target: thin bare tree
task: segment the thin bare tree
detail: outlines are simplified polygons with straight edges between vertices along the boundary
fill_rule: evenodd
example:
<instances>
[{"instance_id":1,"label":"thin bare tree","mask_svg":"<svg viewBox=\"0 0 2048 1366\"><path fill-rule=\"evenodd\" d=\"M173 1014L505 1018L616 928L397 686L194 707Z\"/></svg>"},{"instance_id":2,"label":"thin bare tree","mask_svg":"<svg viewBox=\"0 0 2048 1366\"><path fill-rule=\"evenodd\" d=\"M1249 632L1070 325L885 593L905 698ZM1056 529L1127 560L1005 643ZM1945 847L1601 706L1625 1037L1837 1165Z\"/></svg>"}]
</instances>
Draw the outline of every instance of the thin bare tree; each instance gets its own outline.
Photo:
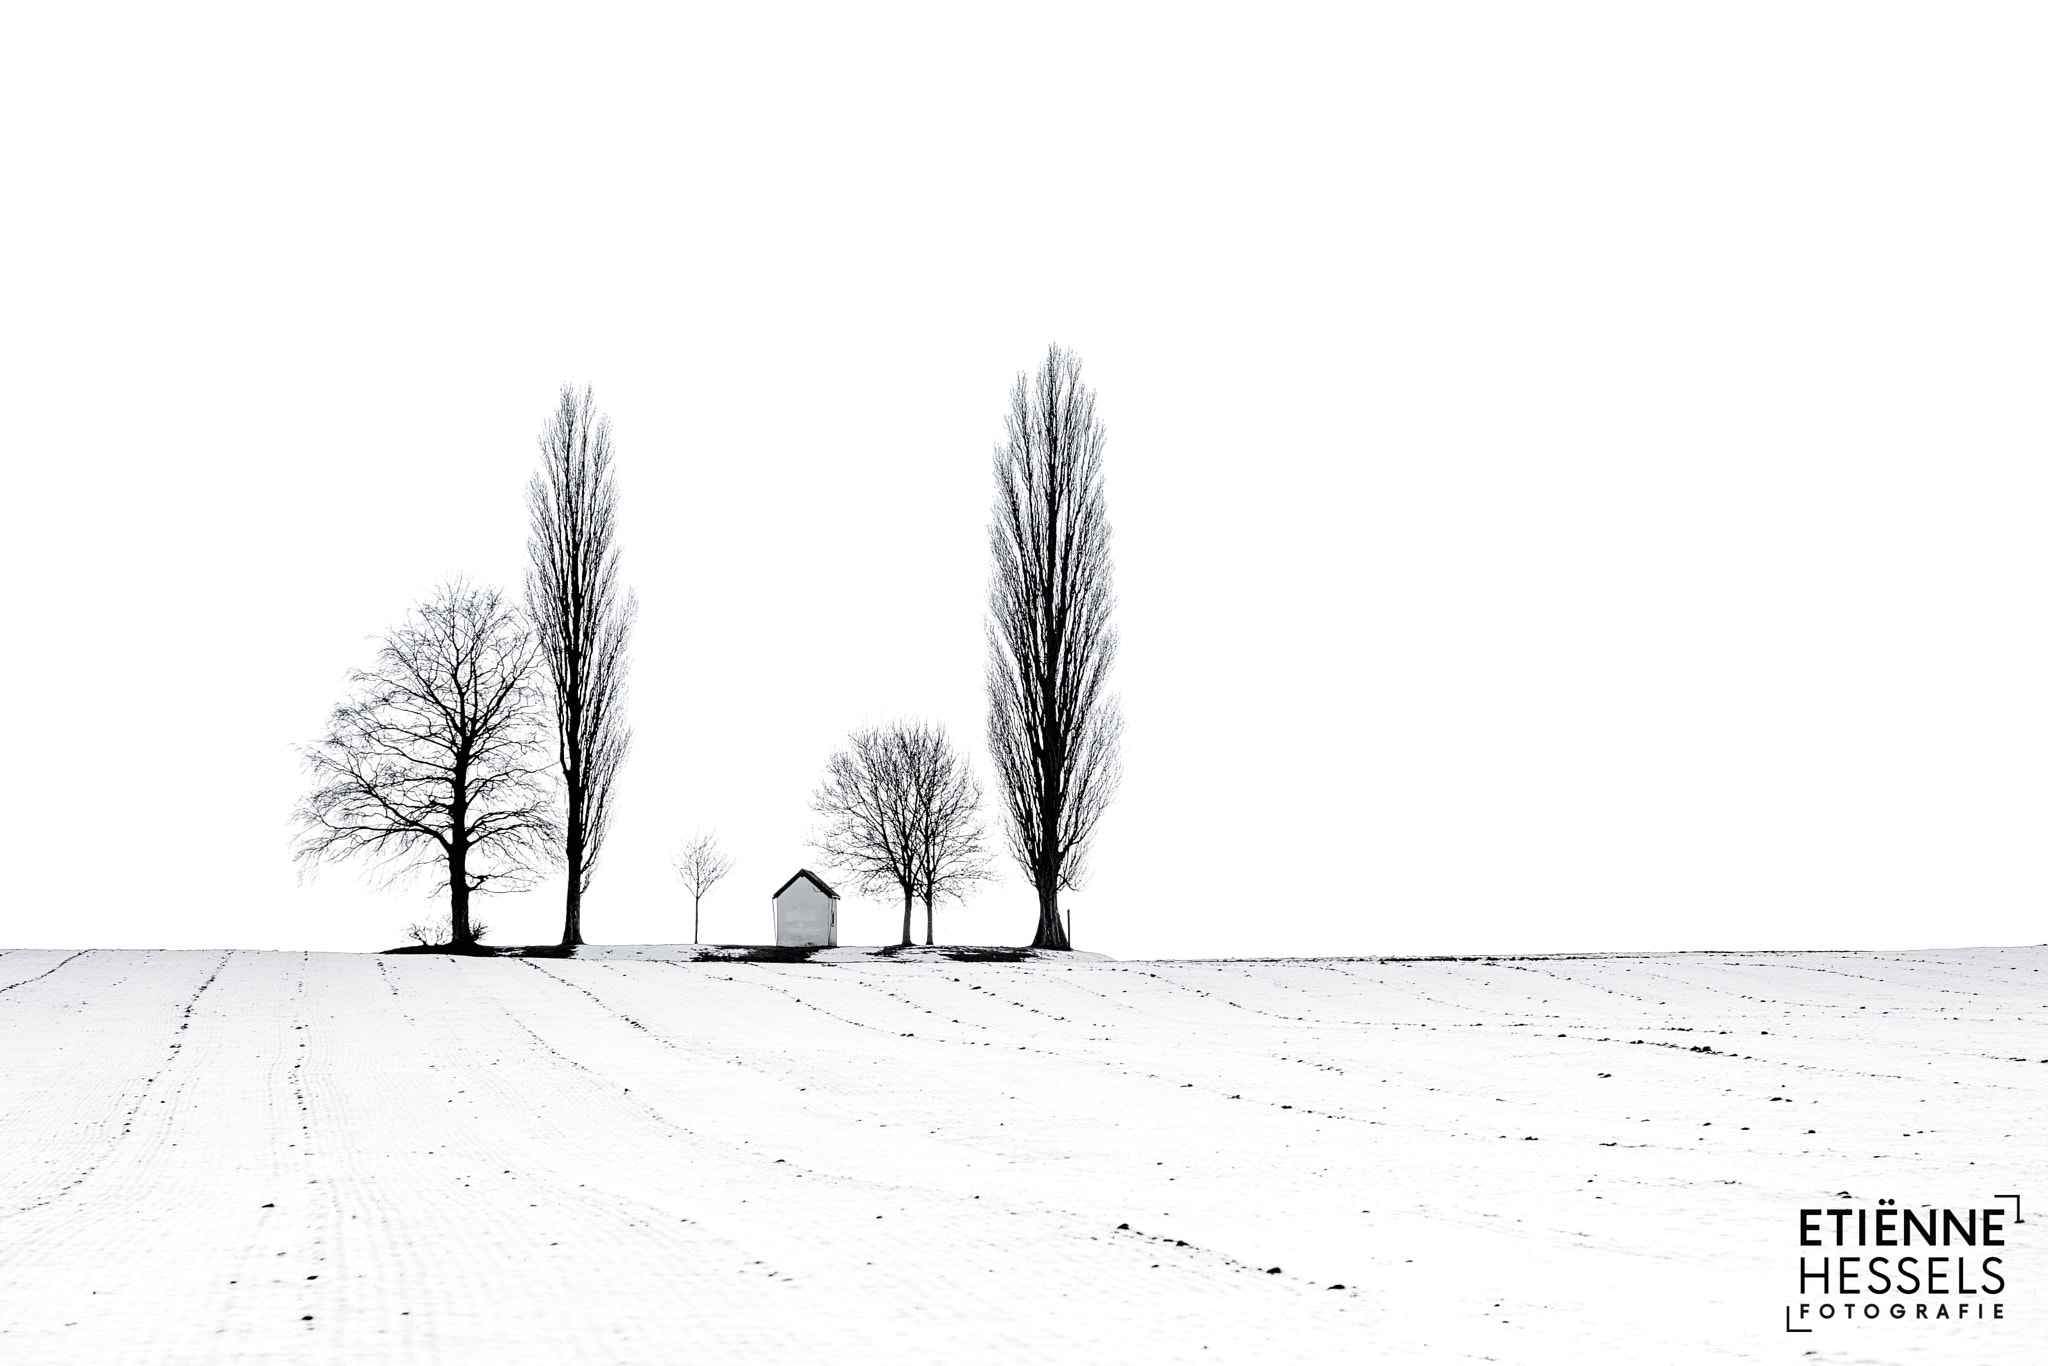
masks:
<instances>
[{"instance_id":1,"label":"thin bare tree","mask_svg":"<svg viewBox=\"0 0 2048 1366\"><path fill-rule=\"evenodd\" d=\"M546 704L538 684L538 646L525 618L494 589L472 586L459 578L441 586L382 639L374 668L350 672L348 697L331 712L324 738L299 752L315 783L294 811L295 852L303 877L323 863L364 857L388 882L426 873L449 892L448 940L457 949L473 948L481 931L470 915L472 894L522 890L553 863L561 830L547 757Z\"/></svg>"},{"instance_id":2,"label":"thin bare tree","mask_svg":"<svg viewBox=\"0 0 2048 1366\"><path fill-rule=\"evenodd\" d=\"M565 385L539 437L541 465L526 489L531 528L526 593L552 686L558 743L558 760L566 792L564 856L568 874L562 943L567 948L583 943L582 903L609 829L618 776L633 737L624 717L629 636L638 609L634 595L619 588L618 503L609 418L595 411L593 389Z\"/></svg>"},{"instance_id":3,"label":"thin bare tree","mask_svg":"<svg viewBox=\"0 0 2048 1366\"><path fill-rule=\"evenodd\" d=\"M980 819L982 792L965 757L954 748L943 726L916 724L903 728L902 735L912 775L913 825L912 849L919 894L926 913L926 945L934 944L934 901L947 898L962 899L972 885L990 879L984 828Z\"/></svg>"},{"instance_id":4,"label":"thin bare tree","mask_svg":"<svg viewBox=\"0 0 2048 1366\"><path fill-rule=\"evenodd\" d=\"M732 861L719 846L715 832L700 831L687 839L672 861L676 873L693 898L693 944L699 942L701 920L700 916L701 898L732 870Z\"/></svg>"},{"instance_id":5,"label":"thin bare tree","mask_svg":"<svg viewBox=\"0 0 2048 1366\"><path fill-rule=\"evenodd\" d=\"M1094 835L1120 781L1121 710L1106 686L1117 648L1110 540L1101 473L1106 431L1095 415L1095 394L1081 382L1079 357L1054 345L1036 373L1020 373L1012 387L1005 439L994 451L995 495L990 534L992 566L987 627L988 739L1009 848L1038 894L1039 915L1032 948L1071 948L1058 906L1059 891L1080 886Z\"/></svg>"},{"instance_id":6,"label":"thin bare tree","mask_svg":"<svg viewBox=\"0 0 2048 1366\"><path fill-rule=\"evenodd\" d=\"M901 946L912 946L912 900L920 885L917 852L917 811L914 767L899 725L865 726L850 733L846 746L828 758L825 778L811 799L811 807L824 821L808 840L827 864L843 872L860 890L871 895L901 893L903 909Z\"/></svg>"}]
</instances>

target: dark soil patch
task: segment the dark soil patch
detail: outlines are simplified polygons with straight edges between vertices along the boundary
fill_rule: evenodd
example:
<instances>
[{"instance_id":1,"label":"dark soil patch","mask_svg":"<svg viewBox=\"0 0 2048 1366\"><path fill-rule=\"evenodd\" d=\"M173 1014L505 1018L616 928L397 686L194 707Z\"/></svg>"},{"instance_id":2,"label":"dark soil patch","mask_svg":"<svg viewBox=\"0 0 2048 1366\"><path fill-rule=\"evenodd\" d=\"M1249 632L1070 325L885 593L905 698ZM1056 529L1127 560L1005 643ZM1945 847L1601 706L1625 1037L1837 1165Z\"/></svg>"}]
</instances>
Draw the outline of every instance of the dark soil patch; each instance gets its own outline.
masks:
<instances>
[{"instance_id":1,"label":"dark soil patch","mask_svg":"<svg viewBox=\"0 0 2048 1366\"><path fill-rule=\"evenodd\" d=\"M492 946L478 945L459 947L451 945L428 945L412 944L385 950L385 954L437 954L455 956L489 957L496 956L507 951Z\"/></svg>"},{"instance_id":2,"label":"dark soil patch","mask_svg":"<svg viewBox=\"0 0 2048 1366\"><path fill-rule=\"evenodd\" d=\"M937 956L956 961L1021 962L1036 957L1036 950L996 946L946 945L883 945L875 950L875 956L894 959L909 954L920 956Z\"/></svg>"},{"instance_id":3,"label":"dark soil patch","mask_svg":"<svg viewBox=\"0 0 2048 1366\"><path fill-rule=\"evenodd\" d=\"M751 962L792 963L808 962L820 950L820 946L719 946L714 955L717 959Z\"/></svg>"}]
</instances>

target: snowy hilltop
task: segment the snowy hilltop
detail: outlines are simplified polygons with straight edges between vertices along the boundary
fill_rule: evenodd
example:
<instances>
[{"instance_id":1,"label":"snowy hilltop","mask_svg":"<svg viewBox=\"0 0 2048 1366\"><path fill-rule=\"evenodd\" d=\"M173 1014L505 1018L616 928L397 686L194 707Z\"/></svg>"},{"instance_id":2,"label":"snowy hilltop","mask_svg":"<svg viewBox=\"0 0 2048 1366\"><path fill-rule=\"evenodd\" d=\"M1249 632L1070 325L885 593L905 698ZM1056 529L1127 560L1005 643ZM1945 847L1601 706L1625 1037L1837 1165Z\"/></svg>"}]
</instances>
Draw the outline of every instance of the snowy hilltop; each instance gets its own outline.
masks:
<instances>
[{"instance_id":1,"label":"snowy hilltop","mask_svg":"<svg viewBox=\"0 0 2048 1366\"><path fill-rule=\"evenodd\" d=\"M563 959L255 952L17 951L0 954L0 1023L10 1044L0 1134L0 1361L35 1363L742 1361L930 1362L1785 1361L1792 1344L1827 1361L2015 1361L2040 1312L2038 1259L2016 1225L2005 1252L2011 1320L1840 1324L1788 1338L1801 1209L1989 1199L2044 1169L2048 1074L2039 1020L2048 950L1113 963L1060 954L1006 962L824 950L809 962L689 961L654 945Z\"/></svg>"}]
</instances>

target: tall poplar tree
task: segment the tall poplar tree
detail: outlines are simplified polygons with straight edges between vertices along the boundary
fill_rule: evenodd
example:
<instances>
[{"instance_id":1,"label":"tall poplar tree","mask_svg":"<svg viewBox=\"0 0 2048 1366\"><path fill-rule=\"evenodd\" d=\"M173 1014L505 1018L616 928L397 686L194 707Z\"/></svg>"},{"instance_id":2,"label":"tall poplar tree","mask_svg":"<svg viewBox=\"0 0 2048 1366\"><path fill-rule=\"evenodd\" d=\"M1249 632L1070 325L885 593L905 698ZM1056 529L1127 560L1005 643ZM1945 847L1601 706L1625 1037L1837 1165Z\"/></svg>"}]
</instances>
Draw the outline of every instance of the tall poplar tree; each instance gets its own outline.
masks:
<instances>
[{"instance_id":1,"label":"tall poplar tree","mask_svg":"<svg viewBox=\"0 0 2048 1366\"><path fill-rule=\"evenodd\" d=\"M539 438L541 465L526 489L530 521L527 597L551 682L566 803L563 852L568 874L562 946L583 944L582 903L609 828L618 775L633 737L624 715L628 643L637 608L635 597L618 586L617 502L610 420L595 410L593 389L563 385L557 408L546 421Z\"/></svg>"},{"instance_id":2,"label":"tall poplar tree","mask_svg":"<svg viewBox=\"0 0 2048 1366\"><path fill-rule=\"evenodd\" d=\"M1032 948L1070 949L1057 894L1080 884L1094 835L1120 780L1121 710L1106 686L1116 651L1110 534L1103 492L1102 455L1107 433L1095 414L1095 393L1080 381L1080 359L1055 345L1035 373L1019 373L1012 388L1005 440L996 447L987 643L988 738L1010 850L1037 892L1039 915Z\"/></svg>"}]
</instances>

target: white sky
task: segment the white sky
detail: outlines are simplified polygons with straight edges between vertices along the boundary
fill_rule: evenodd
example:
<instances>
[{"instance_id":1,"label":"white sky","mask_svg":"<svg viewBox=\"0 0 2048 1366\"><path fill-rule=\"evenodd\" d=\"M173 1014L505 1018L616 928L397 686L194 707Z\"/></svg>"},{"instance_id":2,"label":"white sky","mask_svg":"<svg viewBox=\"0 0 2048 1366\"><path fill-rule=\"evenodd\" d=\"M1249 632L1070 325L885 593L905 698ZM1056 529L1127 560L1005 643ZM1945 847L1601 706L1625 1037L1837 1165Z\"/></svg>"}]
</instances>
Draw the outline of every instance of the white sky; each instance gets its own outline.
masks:
<instances>
[{"instance_id":1,"label":"white sky","mask_svg":"<svg viewBox=\"0 0 2048 1366\"><path fill-rule=\"evenodd\" d=\"M764 938L768 894L808 857L806 796L848 726L901 713L942 720L978 754L988 460L1010 378L1056 340L1080 351L1109 427L1129 776L1076 909L1080 946L1134 955L2038 942L2048 921L2048 653L2043 646L2048 57L2036 8L1950 5L1474 6L794 7L218 9L16 7L0 25L0 374L8 388L5 713L13 720L0 943L381 948L432 905L337 871L301 888L286 855L296 760L376 634L449 571L516 583L535 436L561 380L593 381L621 448L627 577L643 601L632 710L640 738L586 924L600 942L688 937L667 853L689 825L720 828L740 866L706 906L707 939ZM1019 941L1032 896L1015 874L940 926L954 940ZM485 906L502 942L557 933L554 891ZM892 912L849 902L841 937L880 942Z\"/></svg>"}]
</instances>

